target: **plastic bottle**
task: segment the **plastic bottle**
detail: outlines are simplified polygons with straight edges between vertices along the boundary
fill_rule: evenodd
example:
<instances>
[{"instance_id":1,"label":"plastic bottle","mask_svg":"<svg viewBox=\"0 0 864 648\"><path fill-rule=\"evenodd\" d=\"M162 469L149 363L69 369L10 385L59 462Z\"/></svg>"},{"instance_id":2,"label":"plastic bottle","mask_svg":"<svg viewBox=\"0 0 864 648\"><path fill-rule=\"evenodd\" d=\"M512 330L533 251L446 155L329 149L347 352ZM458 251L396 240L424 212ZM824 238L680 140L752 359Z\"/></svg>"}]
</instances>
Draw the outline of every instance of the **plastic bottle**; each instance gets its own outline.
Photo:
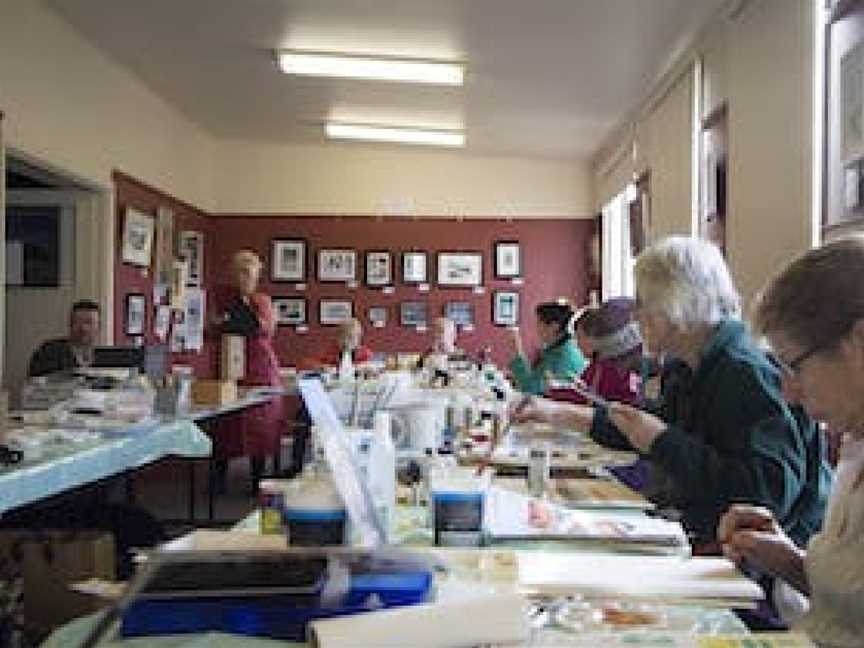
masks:
<instances>
[{"instance_id":1,"label":"plastic bottle","mask_svg":"<svg viewBox=\"0 0 864 648\"><path fill-rule=\"evenodd\" d=\"M369 483L370 493L372 497L388 542L392 536L394 522L396 498L396 453L392 438L391 427L391 415L386 412L376 412L374 418L373 439L369 467Z\"/></svg>"},{"instance_id":2,"label":"plastic bottle","mask_svg":"<svg viewBox=\"0 0 864 648\"><path fill-rule=\"evenodd\" d=\"M339 367L339 378L340 382L347 382L354 379L354 367L352 358L352 354L350 350L343 350Z\"/></svg>"}]
</instances>

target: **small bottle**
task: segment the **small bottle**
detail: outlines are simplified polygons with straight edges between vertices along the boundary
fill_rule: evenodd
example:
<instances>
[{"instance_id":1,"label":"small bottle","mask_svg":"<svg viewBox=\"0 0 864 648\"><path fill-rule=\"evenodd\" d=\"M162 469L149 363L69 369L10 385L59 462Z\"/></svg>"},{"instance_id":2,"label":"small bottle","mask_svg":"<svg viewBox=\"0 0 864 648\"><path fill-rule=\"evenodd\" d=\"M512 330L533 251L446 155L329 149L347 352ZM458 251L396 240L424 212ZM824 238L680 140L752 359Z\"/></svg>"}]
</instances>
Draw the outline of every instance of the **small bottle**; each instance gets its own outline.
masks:
<instances>
[{"instance_id":1,"label":"small bottle","mask_svg":"<svg viewBox=\"0 0 864 648\"><path fill-rule=\"evenodd\" d=\"M352 354L350 350L345 350L342 352L339 370L339 378L340 382L346 382L354 379L354 367L352 358Z\"/></svg>"},{"instance_id":2,"label":"small bottle","mask_svg":"<svg viewBox=\"0 0 864 648\"><path fill-rule=\"evenodd\" d=\"M528 489L532 496L537 497L543 496L548 487L550 476L550 457L549 448L545 446L532 448L529 455L530 459L528 470Z\"/></svg>"}]
</instances>

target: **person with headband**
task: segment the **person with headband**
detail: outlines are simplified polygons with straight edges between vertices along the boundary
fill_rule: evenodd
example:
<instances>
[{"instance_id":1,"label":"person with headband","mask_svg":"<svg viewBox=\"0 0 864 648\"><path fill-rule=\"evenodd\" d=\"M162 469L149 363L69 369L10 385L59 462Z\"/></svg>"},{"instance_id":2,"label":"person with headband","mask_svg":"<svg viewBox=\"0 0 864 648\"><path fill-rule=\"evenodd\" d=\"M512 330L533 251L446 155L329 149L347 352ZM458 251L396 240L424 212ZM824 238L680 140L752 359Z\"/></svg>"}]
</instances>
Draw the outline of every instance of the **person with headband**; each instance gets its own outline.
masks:
<instances>
[{"instance_id":1,"label":"person with headband","mask_svg":"<svg viewBox=\"0 0 864 648\"><path fill-rule=\"evenodd\" d=\"M239 250L232 259L232 286L225 292L214 295L215 314L213 318L217 334L241 335L245 340L245 374L240 384L244 386L264 386L281 387L279 364L273 346L273 339L276 329L276 318L270 297L257 290L263 264L256 253L250 250ZM224 488L228 459L235 456L250 456L250 465L254 492L264 472L266 458L277 453L282 432L286 428L281 399L273 399L267 403L248 409L242 413L220 419L215 452L217 477L216 483L219 488Z\"/></svg>"},{"instance_id":2,"label":"person with headband","mask_svg":"<svg viewBox=\"0 0 864 648\"><path fill-rule=\"evenodd\" d=\"M652 473L667 484L657 504L679 510L698 552L719 552L716 531L722 513L734 502L750 501L771 511L795 543L802 546L821 526L831 473L824 459L824 445L817 424L800 408L789 406L781 390L781 372L754 340L740 318L740 300L721 252L707 241L686 237L669 237L647 248L638 258L635 267L636 315L645 345L651 350L673 358L675 375L666 374L658 408L642 408L618 402L594 407L538 399L520 410L519 418L537 418L587 430L595 441L610 447L636 450L651 463Z\"/></svg>"},{"instance_id":3,"label":"person with headband","mask_svg":"<svg viewBox=\"0 0 864 648\"><path fill-rule=\"evenodd\" d=\"M532 364L526 357L519 328L513 329L512 345L514 353L509 365L516 389L527 394L542 395L547 387L547 376L559 381L570 382L579 377L587 365L586 359L573 340L571 328L575 313L569 302L562 299L554 302L541 303L535 308L538 335L542 348L536 361Z\"/></svg>"},{"instance_id":4,"label":"person with headband","mask_svg":"<svg viewBox=\"0 0 864 648\"><path fill-rule=\"evenodd\" d=\"M799 619L791 619L794 630L806 632L817 646L848 648L864 646L864 397L864 236L859 235L831 242L798 258L772 281L758 301L754 320L756 329L766 336L780 369L786 398L828 425L847 431L840 449L840 459L824 525L804 549L784 528L783 517L756 502L733 505L722 518L717 532L726 555L737 562L766 571L777 579L772 593L780 608L799 613ZM802 594L796 602L791 588Z\"/></svg>"}]
</instances>

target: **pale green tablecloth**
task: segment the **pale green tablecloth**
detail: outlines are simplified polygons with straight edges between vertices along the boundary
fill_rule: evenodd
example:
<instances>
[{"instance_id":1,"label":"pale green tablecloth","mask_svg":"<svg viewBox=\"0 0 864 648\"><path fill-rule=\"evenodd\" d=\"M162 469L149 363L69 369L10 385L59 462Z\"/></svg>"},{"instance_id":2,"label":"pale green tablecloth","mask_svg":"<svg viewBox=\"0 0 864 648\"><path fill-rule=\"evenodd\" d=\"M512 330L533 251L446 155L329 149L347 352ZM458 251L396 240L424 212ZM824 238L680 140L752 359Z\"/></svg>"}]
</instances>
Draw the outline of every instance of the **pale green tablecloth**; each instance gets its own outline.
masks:
<instances>
[{"instance_id":1,"label":"pale green tablecloth","mask_svg":"<svg viewBox=\"0 0 864 648\"><path fill-rule=\"evenodd\" d=\"M107 433L99 439L88 443L60 443L44 449L44 455L35 461L0 469L0 514L13 509L137 468L169 456L176 456L193 458L210 456L213 442L192 422L185 419L169 422L155 422L138 425Z\"/></svg>"}]
</instances>

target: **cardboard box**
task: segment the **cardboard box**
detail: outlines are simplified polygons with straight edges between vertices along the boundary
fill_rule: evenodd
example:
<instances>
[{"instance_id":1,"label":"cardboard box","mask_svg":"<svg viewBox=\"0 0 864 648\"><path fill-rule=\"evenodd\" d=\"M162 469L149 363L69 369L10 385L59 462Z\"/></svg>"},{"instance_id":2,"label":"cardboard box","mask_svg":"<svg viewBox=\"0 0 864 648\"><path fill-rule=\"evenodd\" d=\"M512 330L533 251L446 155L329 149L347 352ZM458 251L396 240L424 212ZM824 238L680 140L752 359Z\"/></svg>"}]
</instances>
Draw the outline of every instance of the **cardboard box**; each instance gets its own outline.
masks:
<instances>
[{"instance_id":1,"label":"cardboard box","mask_svg":"<svg viewBox=\"0 0 864 648\"><path fill-rule=\"evenodd\" d=\"M113 581L116 577L115 543L110 532L94 530L73 531L63 530L46 531L10 530L0 532L0 559L3 563L6 578L17 575L23 584L23 601L24 623L28 636L40 639L46 636L53 630L79 617L90 614L104 607L105 602L93 596L73 591L70 584L94 577Z\"/></svg>"},{"instance_id":2,"label":"cardboard box","mask_svg":"<svg viewBox=\"0 0 864 648\"><path fill-rule=\"evenodd\" d=\"M233 402L237 400L237 383L233 381L221 380L195 380L192 386L192 400L195 405L204 406L220 406Z\"/></svg>"},{"instance_id":3,"label":"cardboard box","mask_svg":"<svg viewBox=\"0 0 864 648\"><path fill-rule=\"evenodd\" d=\"M245 375L245 337L238 335L222 335L221 342L220 367L222 380L231 381L236 381L242 379Z\"/></svg>"}]
</instances>

